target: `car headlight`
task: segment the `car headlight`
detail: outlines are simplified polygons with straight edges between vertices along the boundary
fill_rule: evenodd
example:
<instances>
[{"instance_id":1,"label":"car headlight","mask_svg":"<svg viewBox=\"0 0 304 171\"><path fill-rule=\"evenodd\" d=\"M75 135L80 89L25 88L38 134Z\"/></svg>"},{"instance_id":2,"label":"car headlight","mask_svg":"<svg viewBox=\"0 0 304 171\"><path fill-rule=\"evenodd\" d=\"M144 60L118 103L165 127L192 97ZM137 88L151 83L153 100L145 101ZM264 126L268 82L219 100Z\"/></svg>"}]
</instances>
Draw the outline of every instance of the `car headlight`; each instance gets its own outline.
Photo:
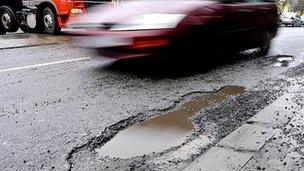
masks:
<instances>
[{"instance_id":1,"label":"car headlight","mask_svg":"<svg viewBox=\"0 0 304 171\"><path fill-rule=\"evenodd\" d=\"M113 26L110 30L117 31L138 30L157 29L175 28L185 16L184 14L144 14L129 20L129 21L122 23L117 24Z\"/></svg>"}]
</instances>

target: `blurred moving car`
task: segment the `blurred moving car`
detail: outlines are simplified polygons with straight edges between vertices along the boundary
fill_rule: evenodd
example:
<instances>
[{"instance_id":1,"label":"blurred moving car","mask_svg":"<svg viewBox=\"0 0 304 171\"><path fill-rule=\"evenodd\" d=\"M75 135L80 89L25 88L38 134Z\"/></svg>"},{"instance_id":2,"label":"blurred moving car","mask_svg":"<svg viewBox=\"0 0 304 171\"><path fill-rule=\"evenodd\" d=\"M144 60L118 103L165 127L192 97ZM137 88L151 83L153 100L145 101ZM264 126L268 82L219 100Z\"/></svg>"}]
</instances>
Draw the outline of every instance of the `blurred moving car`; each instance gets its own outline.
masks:
<instances>
[{"instance_id":1,"label":"blurred moving car","mask_svg":"<svg viewBox=\"0 0 304 171\"><path fill-rule=\"evenodd\" d=\"M275 37L278 29L279 19L277 8L274 2L270 1L254 0L222 0L216 1L194 0L154 0L152 1L134 1L126 2L114 7L106 9L96 8L94 12L79 17L69 23L69 28L76 29L72 33L85 36L79 45L95 49L104 57L119 59L134 58L160 58L176 56L184 58L189 58L196 55L188 55L191 53L200 52L204 54L218 52L237 52L258 47L261 55L267 55L271 39Z\"/></svg>"},{"instance_id":2,"label":"blurred moving car","mask_svg":"<svg viewBox=\"0 0 304 171\"><path fill-rule=\"evenodd\" d=\"M280 19L283 25L287 26L289 25L295 27L300 27L303 23L302 19L295 13L289 13L285 12L287 13L282 13L280 17Z\"/></svg>"}]
</instances>

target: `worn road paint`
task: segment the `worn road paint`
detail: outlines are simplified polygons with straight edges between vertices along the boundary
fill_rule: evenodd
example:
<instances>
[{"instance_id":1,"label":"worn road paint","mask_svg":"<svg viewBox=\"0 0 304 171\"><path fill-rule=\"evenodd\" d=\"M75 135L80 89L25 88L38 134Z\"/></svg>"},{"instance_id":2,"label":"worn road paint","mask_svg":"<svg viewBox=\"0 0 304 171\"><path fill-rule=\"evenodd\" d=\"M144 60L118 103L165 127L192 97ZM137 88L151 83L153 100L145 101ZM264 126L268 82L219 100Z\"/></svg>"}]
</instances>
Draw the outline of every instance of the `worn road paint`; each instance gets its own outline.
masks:
<instances>
[{"instance_id":1,"label":"worn road paint","mask_svg":"<svg viewBox=\"0 0 304 171\"><path fill-rule=\"evenodd\" d=\"M80 61L91 59L91 57L85 57L81 58L78 58L66 60L52 62L39 64L31 65L20 67L11 68L0 70L0 73L6 72L19 70L26 69L41 67L46 66L59 64L71 62Z\"/></svg>"}]
</instances>

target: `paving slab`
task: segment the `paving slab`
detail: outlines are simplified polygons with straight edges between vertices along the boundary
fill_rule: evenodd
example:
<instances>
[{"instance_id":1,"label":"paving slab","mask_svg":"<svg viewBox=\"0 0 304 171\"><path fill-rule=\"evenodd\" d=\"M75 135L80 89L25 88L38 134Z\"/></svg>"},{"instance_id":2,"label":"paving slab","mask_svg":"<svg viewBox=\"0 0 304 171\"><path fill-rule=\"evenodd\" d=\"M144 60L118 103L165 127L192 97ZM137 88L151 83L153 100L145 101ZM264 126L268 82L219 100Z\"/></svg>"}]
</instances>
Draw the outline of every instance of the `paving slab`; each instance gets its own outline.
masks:
<instances>
[{"instance_id":1,"label":"paving slab","mask_svg":"<svg viewBox=\"0 0 304 171\"><path fill-rule=\"evenodd\" d=\"M304 170L304 148L303 144L304 120L303 114L304 110L301 110L296 116L292 118L290 122L272 138L265 145L262 149L257 152L259 153L254 154L253 158L241 169L245 171L250 170L259 170L257 169L264 170Z\"/></svg>"},{"instance_id":2,"label":"paving slab","mask_svg":"<svg viewBox=\"0 0 304 171\"><path fill-rule=\"evenodd\" d=\"M265 125L253 124L245 124L221 140L218 144L218 146L232 148L236 150L240 150L257 151L265 144L265 142L269 140L277 131L274 127Z\"/></svg>"},{"instance_id":3,"label":"paving slab","mask_svg":"<svg viewBox=\"0 0 304 171\"><path fill-rule=\"evenodd\" d=\"M195 160L192 164L185 168L186 171L198 171L196 170L205 171L221 171L238 170L240 169L251 159L252 155L251 153L242 153L234 151L230 149L226 149L218 147L213 147L206 153Z\"/></svg>"},{"instance_id":4,"label":"paving slab","mask_svg":"<svg viewBox=\"0 0 304 171\"><path fill-rule=\"evenodd\" d=\"M280 126L284 126L292 117L299 109L299 105L294 101L293 100L296 94L291 93L287 93L285 94L279 98L262 110L256 115L247 121L250 122L254 122L265 123Z\"/></svg>"}]
</instances>

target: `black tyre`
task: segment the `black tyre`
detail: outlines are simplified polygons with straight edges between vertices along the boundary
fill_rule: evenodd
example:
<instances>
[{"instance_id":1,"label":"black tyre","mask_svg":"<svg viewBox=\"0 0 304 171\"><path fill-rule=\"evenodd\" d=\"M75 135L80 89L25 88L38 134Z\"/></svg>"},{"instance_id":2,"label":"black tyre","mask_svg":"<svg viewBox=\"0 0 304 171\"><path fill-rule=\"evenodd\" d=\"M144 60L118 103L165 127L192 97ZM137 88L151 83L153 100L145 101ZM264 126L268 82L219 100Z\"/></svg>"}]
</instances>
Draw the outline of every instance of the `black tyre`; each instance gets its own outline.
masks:
<instances>
[{"instance_id":1,"label":"black tyre","mask_svg":"<svg viewBox=\"0 0 304 171\"><path fill-rule=\"evenodd\" d=\"M3 34L7 32L15 32L19 29L16 16L15 13L10 7L6 6L1 6L0 9L0 35L1 33Z\"/></svg>"},{"instance_id":2,"label":"black tyre","mask_svg":"<svg viewBox=\"0 0 304 171\"><path fill-rule=\"evenodd\" d=\"M58 24L56 11L51 7L44 7L40 12L40 17L38 17L38 21L39 29L48 34L57 34L59 33L61 29L60 29Z\"/></svg>"},{"instance_id":3,"label":"black tyre","mask_svg":"<svg viewBox=\"0 0 304 171\"><path fill-rule=\"evenodd\" d=\"M261 47L258 52L258 56L266 56L269 52L270 47L270 43L269 41L269 45L264 47Z\"/></svg>"},{"instance_id":4,"label":"black tyre","mask_svg":"<svg viewBox=\"0 0 304 171\"><path fill-rule=\"evenodd\" d=\"M36 29L34 28L30 28L29 26L25 25L21 25L19 26L21 30L25 33L35 33L36 31Z\"/></svg>"},{"instance_id":5,"label":"black tyre","mask_svg":"<svg viewBox=\"0 0 304 171\"><path fill-rule=\"evenodd\" d=\"M7 33L5 29L1 28L0 29L0 35L2 35Z\"/></svg>"},{"instance_id":6,"label":"black tyre","mask_svg":"<svg viewBox=\"0 0 304 171\"><path fill-rule=\"evenodd\" d=\"M271 45L272 33L271 31L265 31L265 32L262 37L261 43L261 47L260 45L258 52L258 56L266 56L268 53Z\"/></svg>"}]
</instances>

